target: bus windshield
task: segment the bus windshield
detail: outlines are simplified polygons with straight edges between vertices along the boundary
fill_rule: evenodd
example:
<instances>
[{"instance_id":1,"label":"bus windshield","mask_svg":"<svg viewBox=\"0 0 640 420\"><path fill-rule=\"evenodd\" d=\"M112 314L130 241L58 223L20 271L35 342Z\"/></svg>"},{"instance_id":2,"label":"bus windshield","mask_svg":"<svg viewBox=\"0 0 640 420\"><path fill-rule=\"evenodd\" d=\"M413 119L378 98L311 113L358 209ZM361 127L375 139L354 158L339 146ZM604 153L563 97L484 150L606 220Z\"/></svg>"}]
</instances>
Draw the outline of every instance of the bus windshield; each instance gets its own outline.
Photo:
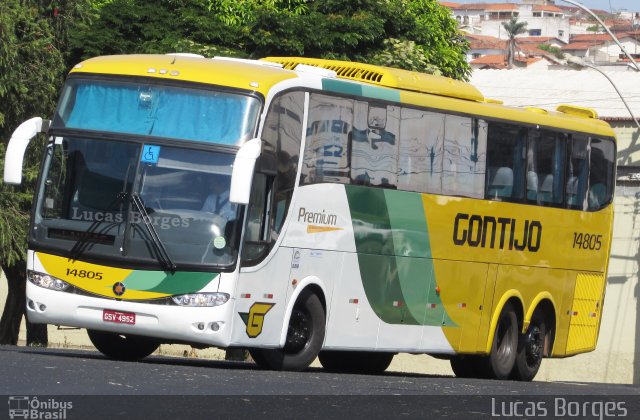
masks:
<instances>
[{"instance_id":1,"label":"bus windshield","mask_svg":"<svg viewBox=\"0 0 640 420\"><path fill-rule=\"evenodd\" d=\"M126 81L87 79L72 78L68 81L62 94L59 110L52 123L52 128L63 128L122 133L230 145L240 145L253 135L260 103L257 98L240 94L210 90L200 88L196 89L185 86L172 86Z\"/></svg>"},{"instance_id":2,"label":"bus windshield","mask_svg":"<svg viewBox=\"0 0 640 420\"><path fill-rule=\"evenodd\" d=\"M168 268L212 269L228 267L235 263L238 231L238 207L229 202L230 177L234 154L197 150L152 144L144 144L66 136L58 138L49 145L38 195L32 240L36 244L70 254L73 258L88 257L118 260Z\"/></svg>"}]
</instances>

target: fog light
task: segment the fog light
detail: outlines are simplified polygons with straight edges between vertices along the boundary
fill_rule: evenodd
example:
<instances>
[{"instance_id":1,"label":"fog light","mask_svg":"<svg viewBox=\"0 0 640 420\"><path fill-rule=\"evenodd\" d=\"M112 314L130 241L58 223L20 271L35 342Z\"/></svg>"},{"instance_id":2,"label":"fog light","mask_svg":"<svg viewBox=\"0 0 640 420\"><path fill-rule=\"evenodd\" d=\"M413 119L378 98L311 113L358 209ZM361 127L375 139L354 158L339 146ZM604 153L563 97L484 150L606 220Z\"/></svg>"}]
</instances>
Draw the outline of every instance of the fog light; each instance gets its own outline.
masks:
<instances>
[{"instance_id":1,"label":"fog light","mask_svg":"<svg viewBox=\"0 0 640 420\"><path fill-rule=\"evenodd\" d=\"M202 331L202 329L203 331L205 327L204 323L198 323L197 326L198 329Z\"/></svg>"},{"instance_id":2,"label":"fog light","mask_svg":"<svg viewBox=\"0 0 640 420\"><path fill-rule=\"evenodd\" d=\"M28 307L33 310L35 310L35 305L33 301L31 300L29 300L28 303Z\"/></svg>"},{"instance_id":3,"label":"fog light","mask_svg":"<svg viewBox=\"0 0 640 420\"><path fill-rule=\"evenodd\" d=\"M215 322L214 321L211 325L211 330L216 331L217 331L221 328L220 327L219 323Z\"/></svg>"},{"instance_id":4,"label":"fog light","mask_svg":"<svg viewBox=\"0 0 640 420\"><path fill-rule=\"evenodd\" d=\"M40 311L43 312L46 310L46 305L42 304L40 304L39 307Z\"/></svg>"}]
</instances>

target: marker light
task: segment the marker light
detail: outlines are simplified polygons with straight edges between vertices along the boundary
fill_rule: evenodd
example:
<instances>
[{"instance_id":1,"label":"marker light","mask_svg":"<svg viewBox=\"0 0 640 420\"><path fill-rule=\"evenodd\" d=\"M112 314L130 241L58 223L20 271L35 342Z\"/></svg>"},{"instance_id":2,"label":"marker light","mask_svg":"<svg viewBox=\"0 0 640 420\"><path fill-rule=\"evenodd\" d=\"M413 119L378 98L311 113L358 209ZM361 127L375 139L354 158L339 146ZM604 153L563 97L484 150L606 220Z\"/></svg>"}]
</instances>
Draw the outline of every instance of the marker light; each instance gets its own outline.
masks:
<instances>
[{"instance_id":1,"label":"marker light","mask_svg":"<svg viewBox=\"0 0 640 420\"><path fill-rule=\"evenodd\" d=\"M229 300L229 294L225 293L197 293L193 294L189 294L172 296L173 301L178 305L182 306L197 307L209 307L222 305Z\"/></svg>"},{"instance_id":2,"label":"marker light","mask_svg":"<svg viewBox=\"0 0 640 420\"><path fill-rule=\"evenodd\" d=\"M66 290L69 286L69 284L62 280L52 276L45 274L29 270L27 274L28 280L34 284L41 287L46 288L53 290L62 291Z\"/></svg>"}]
</instances>

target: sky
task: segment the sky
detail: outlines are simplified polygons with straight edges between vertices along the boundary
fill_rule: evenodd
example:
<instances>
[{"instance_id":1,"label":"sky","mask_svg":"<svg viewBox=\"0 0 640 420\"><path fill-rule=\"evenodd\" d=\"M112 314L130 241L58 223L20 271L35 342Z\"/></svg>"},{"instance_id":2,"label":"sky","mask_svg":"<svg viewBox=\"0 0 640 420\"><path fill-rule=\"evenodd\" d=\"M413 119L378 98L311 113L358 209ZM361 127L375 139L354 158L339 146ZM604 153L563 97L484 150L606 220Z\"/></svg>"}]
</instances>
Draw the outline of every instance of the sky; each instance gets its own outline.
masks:
<instances>
[{"instance_id":1,"label":"sky","mask_svg":"<svg viewBox=\"0 0 640 420\"><path fill-rule=\"evenodd\" d=\"M589 8L610 11L612 8L614 12L624 9L631 11L640 11L640 0L574 0ZM479 3L483 2L498 3L520 3L520 1L514 0L448 0L450 1L460 3ZM560 0L555 0L556 5L572 6L571 4Z\"/></svg>"}]
</instances>

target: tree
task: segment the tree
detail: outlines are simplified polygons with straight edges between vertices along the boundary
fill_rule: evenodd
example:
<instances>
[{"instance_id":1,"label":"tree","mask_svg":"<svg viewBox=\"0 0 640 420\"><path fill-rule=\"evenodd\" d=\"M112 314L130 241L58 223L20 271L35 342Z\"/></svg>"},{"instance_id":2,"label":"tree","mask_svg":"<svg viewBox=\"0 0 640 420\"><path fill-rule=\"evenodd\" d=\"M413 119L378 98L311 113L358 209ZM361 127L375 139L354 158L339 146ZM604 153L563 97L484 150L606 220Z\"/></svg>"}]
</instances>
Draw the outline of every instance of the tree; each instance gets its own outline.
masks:
<instances>
[{"instance_id":1,"label":"tree","mask_svg":"<svg viewBox=\"0 0 640 420\"><path fill-rule=\"evenodd\" d=\"M208 56L221 55L256 58L272 55L303 55L308 57L341 59L396 66L413 70L435 73L466 80L471 73L465 55L469 45L458 31L456 23L449 11L435 0L362 0L346 2L337 0L197 0L112 0L99 6L97 18L91 24L81 28L72 37L73 56L79 59L98 55L128 53L164 53L174 51L198 53Z\"/></svg>"},{"instance_id":2,"label":"tree","mask_svg":"<svg viewBox=\"0 0 640 420\"><path fill-rule=\"evenodd\" d=\"M507 46L507 58L508 68L513 68L513 65L515 56L515 52L517 45L516 38L517 36L526 32L527 22L519 22L517 17L513 17L507 22L503 22L502 25L507 32L508 37Z\"/></svg>"},{"instance_id":3,"label":"tree","mask_svg":"<svg viewBox=\"0 0 640 420\"><path fill-rule=\"evenodd\" d=\"M0 5L0 155L3 167L6 144L13 130L23 121L31 117L51 115L67 68L62 51L66 45L68 31L73 29L70 22L80 15L81 8L87 4L89 0L69 0L52 3L36 1L4 0ZM7 277L9 292L0 323L0 344L13 344L17 342L20 323L25 311L25 289L27 234L32 200L44 139L40 137L26 152L23 185L15 187L0 182L0 266ZM47 345L46 326L35 326L27 322L27 343Z\"/></svg>"}]
</instances>

